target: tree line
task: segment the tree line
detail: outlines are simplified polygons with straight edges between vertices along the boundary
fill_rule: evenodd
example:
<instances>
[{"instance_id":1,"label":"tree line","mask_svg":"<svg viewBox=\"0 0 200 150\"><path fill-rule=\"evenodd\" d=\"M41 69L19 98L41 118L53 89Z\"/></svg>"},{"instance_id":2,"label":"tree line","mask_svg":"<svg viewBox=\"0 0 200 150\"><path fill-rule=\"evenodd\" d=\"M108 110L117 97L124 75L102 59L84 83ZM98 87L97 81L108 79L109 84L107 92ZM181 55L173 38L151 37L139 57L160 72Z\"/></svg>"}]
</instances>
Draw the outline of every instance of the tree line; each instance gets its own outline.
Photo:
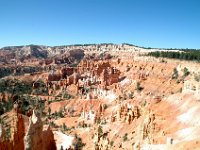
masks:
<instances>
[{"instance_id":1,"label":"tree line","mask_svg":"<svg viewBox=\"0 0 200 150\"><path fill-rule=\"evenodd\" d=\"M178 52L172 51L160 51L150 52L146 55L151 56L158 58L159 57L166 58L170 58L183 60L196 61L200 62L200 51L198 50L183 50L179 51L176 51Z\"/></svg>"}]
</instances>

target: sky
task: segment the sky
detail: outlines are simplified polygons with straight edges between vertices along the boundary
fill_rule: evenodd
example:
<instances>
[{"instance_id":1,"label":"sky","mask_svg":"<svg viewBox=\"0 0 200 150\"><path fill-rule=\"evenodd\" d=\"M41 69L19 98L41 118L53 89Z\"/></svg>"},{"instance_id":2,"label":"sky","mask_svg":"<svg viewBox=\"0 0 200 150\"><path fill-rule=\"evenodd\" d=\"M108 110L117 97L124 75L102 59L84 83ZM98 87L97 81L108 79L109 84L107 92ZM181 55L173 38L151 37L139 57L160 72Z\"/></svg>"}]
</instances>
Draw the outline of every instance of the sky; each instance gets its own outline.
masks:
<instances>
[{"instance_id":1,"label":"sky","mask_svg":"<svg viewBox=\"0 0 200 150\"><path fill-rule=\"evenodd\" d=\"M129 43L140 46L159 48L195 48L200 49L200 0L0 0L0 47L8 46L25 45L33 44L55 46L59 45L80 44L103 43L114 43L118 44L123 43Z\"/></svg>"}]
</instances>

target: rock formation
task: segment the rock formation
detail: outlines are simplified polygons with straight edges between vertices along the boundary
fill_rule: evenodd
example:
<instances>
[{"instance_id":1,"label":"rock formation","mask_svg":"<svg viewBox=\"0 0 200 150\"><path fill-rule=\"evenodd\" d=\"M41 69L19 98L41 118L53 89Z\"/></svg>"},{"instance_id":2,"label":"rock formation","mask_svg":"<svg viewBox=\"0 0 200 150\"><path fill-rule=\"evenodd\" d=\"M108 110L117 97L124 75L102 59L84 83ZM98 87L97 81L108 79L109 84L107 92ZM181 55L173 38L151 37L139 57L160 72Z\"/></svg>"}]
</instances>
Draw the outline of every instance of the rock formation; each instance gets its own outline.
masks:
<instances>
[{"instance_id":1,"label":"rock formation","mask_svg":"<svg viewBox=\"0 0 200 150\"><path fill-rule=\"evenodd\" d=\"M8 113L0 117L4 120L4 125L1 125L1 130L2 132L0 138L0 148L3 150L9 150L16 149L23 150L24 148L24 144L23 139L25 134L25 130L24 117L22 115L15 112L10 112L12 113ZM5 129L4 126L6 125L7 125Z\"/></svg>"},{"instance_id":2,"label":"rock formation","mask_svg":"<svg viewBox=\"0 0 200 150\"><path fill-rule=\"evenodd\" d=\"M41 120L38 112L34 111L31 117L29 119L29 125L26 134L24 138L25 148L27 150L44 149L56 149L54 138L53 134L49 127L46 128L48 129L43 130L43 124Z\"/></svg>"},{"instance_id":3,"label":"rock formation","mask_svg":"<svg viewBox=\"0 0 200 150\"><path fill-rule=\"evenodd\" d=\"M142 48L124 44L120 45L110 44L99 44L95 45L76 45L55 47L35 46L9 47L0 50L0 56L6 56L0 58L0 78L5 77L0 80L0 115L0 149L6 150L19 149L33 150L38 149L44 150L66 148L72 149L73 142L75 135L77 135L75 145L84 149L108 150L123 149L188 149L199 148L199 143L200 134L199 111L200 107L199 102L199 81L200 77L197 71L200 65L196 63L166 59L162 59L145 56L148 52ZM191 66L193 71L186 77L182 71L184 66ZM174 69L177 69L179 77L173 78ZM13 105L14 109L10 110ZM42 116L37 112L41 112Z\"/></svg>"}]
</instances>

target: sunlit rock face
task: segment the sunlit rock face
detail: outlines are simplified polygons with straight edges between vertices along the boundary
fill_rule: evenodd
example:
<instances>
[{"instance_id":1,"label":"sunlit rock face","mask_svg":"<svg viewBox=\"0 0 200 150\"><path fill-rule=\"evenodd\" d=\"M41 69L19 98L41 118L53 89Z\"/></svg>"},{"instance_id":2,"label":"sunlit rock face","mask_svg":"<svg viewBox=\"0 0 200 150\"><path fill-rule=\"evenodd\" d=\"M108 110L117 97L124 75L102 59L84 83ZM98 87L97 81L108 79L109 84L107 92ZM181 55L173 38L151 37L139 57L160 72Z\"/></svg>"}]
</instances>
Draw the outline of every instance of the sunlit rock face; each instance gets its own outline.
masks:
<instances>
[{"instance_id":1,"label":"sunlit rock face","mask_svg":"<svg viewBox=\"0 0 200 150\"><path fill-rule=\"evenodd\" d=\"M4 122L3 125L0 125L0 147L2 150L13 149L24 149L24 145L23 138L25 134L25 119L23 115L16 113L18 112L13 111L3 115L2 118L4 118ZM7 125L6 129L5 126L5 125ZM8 135L9 133L9 137Z\"/></svg>"},{"instance_id":2,"label":"sunlit rock face","mask_svg":"<svg viewBox=\"0 0 200 150\"><path fill-rule=\"evenodd\" d=\"M0 149L7 150L17 149L22 150L29 150L39 149L43 150L66 149L110 150L137 149L168 149L172 150L199 149L200 143L199 116L200 112L199 97L199 71L200 65L197 63L152 57L146 56L148 50L130 45L123 45L103 44L101 45L79 45L55 47L35 46L29 46L14 48L6 48L7 50L0 51L0 59L4 64L0 63L1 70L4 74L0 74L0 119ZM184 72L186 66L190 73L186 76ZM48 56L40 58L44 54ZM176 78L173 77L176 72ZM150 51L156 51L152 49Z\"/></svg>"},{"instance_id":3,"label":"sunlit rock face","mask_svg":"<svg viewBox=\"0 0 200 150\"><path fill-rule=\"evenodd\" d=\"M54 136L50 128L48 127L44 131L43 126L43 124L39 115L39 113L34 110L32 115L29 119L29 125L26 134L24 138L25 149L27 150L44 149L56 149L55 146Z\"/></svg>"}]
</instances>

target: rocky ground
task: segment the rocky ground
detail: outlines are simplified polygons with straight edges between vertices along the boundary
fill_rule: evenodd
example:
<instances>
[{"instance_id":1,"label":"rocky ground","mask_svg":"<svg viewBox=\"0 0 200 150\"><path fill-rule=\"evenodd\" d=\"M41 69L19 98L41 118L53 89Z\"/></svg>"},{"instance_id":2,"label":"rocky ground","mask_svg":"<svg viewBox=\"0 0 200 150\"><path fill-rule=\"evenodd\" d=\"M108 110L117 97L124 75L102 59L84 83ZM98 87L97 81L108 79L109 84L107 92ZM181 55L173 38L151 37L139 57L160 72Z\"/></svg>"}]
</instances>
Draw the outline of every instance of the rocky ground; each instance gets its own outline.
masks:
<instances>
[{"instance_id":1,"label":"rocky ground","mask_svg":"<svg viewBox=\"0 0 200 150\"><path fill-rule=\"evenodd\" d=\"M187 150L200 149L200 123L199 119L200 109L200 83L199 64L194 62L180 61L176 60L150 57L145 55L150 51L158 51L154 49L149 50L129 45L120 45L105 44L101 45L86 45L55 47L36 46L8 47L1 49L0 54L5 57L1 59L0 100L0 149L4 150L21 149L33 150L66 149L111 150L140 150L165 150Z\"/></svg>"}]
</instances>

